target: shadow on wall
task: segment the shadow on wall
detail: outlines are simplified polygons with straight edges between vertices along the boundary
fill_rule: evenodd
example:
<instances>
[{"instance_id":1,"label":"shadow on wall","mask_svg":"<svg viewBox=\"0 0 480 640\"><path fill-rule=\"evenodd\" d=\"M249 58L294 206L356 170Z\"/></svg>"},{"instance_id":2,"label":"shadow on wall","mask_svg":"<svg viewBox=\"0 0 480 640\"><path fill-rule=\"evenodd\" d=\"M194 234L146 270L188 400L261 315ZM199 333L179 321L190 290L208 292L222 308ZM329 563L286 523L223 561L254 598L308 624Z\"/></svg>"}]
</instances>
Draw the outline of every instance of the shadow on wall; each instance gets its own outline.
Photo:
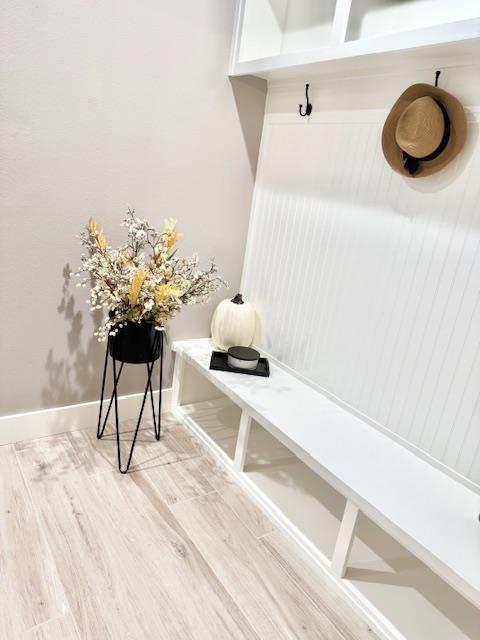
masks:
<instances>
[{"instance_id":1,"label":"shadow on wall","mask_svg":"<svg viewBox=\"0 0 480 640\"><path fill-rule=\"evenodd\" d=\"M263 125L263 118L258 117L259 112L264 113L267 89L267 81L260 78L252 76L243 76L241 77L231 77L230 81L246 147L252 176L255 177L256 173L260 142Z\"/></svg>"},{"instance_id":2,"label":"shadow on wall","mask_svg":"<svg viewBox=\"0 0 480 640\"><path fill-rule=\"evenodd\" d=\"M93 335L88 339L85 348L82 344L82 335L83 327L82 312L76 308L76 301L70 290L70 279L71 268L68 263L63 267L62 274L63 278L62 295L56 312L63 317L68 325L67 337L68 351L70 359L55 359L53 347L49 349L45 367L46 371L46 383L42 386L41 393L44 406L53 407L71 404L94 398L98 391L98 367L101 360L101 347ZM95 319L99 324L101 320L100 313Z\"/></svg>"},{"instance_id":3,"label":"shadow on wall","mask_svg":"<svg viewBox=\"0 0 480 640\"><path fill-rule=\"evenodd\" d=\"M87 341L82 340L83 323L82 312L76 308L76 299L70 290L71 284L71 267L67 262L62 271L63 281L61 298L56 312L63 317L68 326L66 333L69 358L55 359L53 346L49 350L45 366L46 381L41 390L43 406L48 408L98 400L104 363L106 343L99 343L93 335L89 336ZM119 395L144 391L145 379L144 368L134 365L124 369L119 387ZM172 376L173 363L169 355L170 339L168 333L164 351L163 388L169 387ZM112 370L109 365L106 390L107 397L113 386L111 378ZM93 313L94 325L99 326L102 321L102 310ZM152 375L156 385L158 382L159 368L156 364Z\"/></svg>"}]
</instances>

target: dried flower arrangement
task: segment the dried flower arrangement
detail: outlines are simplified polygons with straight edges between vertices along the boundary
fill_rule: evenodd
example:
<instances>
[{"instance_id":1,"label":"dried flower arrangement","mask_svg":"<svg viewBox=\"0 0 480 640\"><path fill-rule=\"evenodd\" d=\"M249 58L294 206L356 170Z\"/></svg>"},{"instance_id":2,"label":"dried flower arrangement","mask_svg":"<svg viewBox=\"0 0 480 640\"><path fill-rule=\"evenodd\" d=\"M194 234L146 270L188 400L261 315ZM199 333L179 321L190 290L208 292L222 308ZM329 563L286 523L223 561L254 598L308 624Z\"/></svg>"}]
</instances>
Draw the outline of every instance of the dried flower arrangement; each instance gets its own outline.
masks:
<instances>
[{"instance_id":1,"label":"dried flower arrangement","mask_svg":"<svg viewBox=\"0 0 480 640\"><path fill-rule=\"evenodd\" d=\"M128 322L149 322L159 329L164 328L167 321L175 316L185 303L189 305L208 301L210 294L226 284L218 274L217 267L212 259L209 270L200 270L198 256L179 257L173 247L182 235L176 230L176 220L165 219L163 232L159 232L146 221L136 217L134 210L129 209L122 224L127 230L128 242L117 249L110 247L94 219L90 218L86 230L80 234L80 243L88 249L81 257L82 264L75 276L82 278L76 286L86 287L89 283L91 287L89 303L92 311L103 307L108 309L108 315L95 333L99 341L105 340L108 335L115 335Z\"/></svg>"}]
</instances>

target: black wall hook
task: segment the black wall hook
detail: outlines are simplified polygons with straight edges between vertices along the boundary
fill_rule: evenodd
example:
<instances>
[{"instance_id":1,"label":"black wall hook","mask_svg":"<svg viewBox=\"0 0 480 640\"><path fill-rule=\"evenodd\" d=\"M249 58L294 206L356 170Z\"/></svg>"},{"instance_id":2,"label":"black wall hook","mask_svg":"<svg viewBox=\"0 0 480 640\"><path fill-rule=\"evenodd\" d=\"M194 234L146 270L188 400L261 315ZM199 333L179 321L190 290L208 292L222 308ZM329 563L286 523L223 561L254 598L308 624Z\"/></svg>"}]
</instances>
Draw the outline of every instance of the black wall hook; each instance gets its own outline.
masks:
<instances>
[{"instance_id":1,"label":"black wall hook","mask_svg":"<svg viewBox=\"0 0 480 640\"><path fill-rule=\"evenodd\" d=\"M440 69L439 71L438 69L435 74L435 87L438 87L438 80L441 73Z\"/></svg>"},{"instance_id":2,"label":"black wall hook","mask_svg":"<svg viewBox=\"0 0 480 640\"><path fill-rule=\"evenodd\" d=\"M312 111L312 105L309 101L308 91L309 87L309 84L306 84L305 90L306 94L306 103L305 112L302 112L302 108L303 106L301 103L299 106L299 113L302 117L309 116L311 116L310 115Z\"/></svg>"}]
</instances>

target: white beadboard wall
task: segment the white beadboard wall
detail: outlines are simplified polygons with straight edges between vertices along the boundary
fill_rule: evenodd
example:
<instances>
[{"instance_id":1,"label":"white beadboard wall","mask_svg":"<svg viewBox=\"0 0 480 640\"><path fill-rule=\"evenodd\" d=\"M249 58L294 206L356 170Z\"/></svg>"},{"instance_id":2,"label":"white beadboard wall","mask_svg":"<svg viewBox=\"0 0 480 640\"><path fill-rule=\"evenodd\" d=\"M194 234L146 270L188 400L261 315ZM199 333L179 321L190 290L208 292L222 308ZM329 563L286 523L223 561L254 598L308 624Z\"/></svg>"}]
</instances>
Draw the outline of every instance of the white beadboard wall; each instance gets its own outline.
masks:
<instances>
[{"instance_id":1,"label":"white beadboard wall","mask_svg":"<svg viewBox=\"0 0 480 640\"><path fill-rule=\"evenodd\" d=\"M321 79L312 83L313 116L309 119L297 116L298 103L304 101L304 82L270 87L242 286L244 293L256 307L262 320L262 347L273 357L368 418L373 423L472 483L480 487L480 147L478 135L480 77L477 69L464 67L445 70L441 77L445 88L455 93L467 107L470 139L460 157L441 173L426 179L406 179L390 170L381 151L381 130L389 107L404 88L415 82L431 81L434 69L424 70L415 77L404 75L365 78Z\"/></svg>"}]
</instances>

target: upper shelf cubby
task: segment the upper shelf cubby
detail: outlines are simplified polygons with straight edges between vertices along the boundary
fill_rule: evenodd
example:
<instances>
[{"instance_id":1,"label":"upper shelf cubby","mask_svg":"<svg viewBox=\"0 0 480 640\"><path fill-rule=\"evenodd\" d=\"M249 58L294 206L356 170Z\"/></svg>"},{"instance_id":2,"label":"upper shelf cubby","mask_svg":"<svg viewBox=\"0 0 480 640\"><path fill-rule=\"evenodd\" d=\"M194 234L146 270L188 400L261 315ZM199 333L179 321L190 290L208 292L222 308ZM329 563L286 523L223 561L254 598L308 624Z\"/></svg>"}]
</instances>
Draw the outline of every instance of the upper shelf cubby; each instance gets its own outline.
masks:
<instances>
[{"instance_id":1,"label":"upper shelf cubby","mask_svg":"<svg viewBox=\"0 0 480 640\"><path fill-rule=\"evenodd\" d=\"M314 50L329 43L331 34L336 2L332 0L245 0L244 7L240 41L239 58L240 62L250 61L256 59L309 50Z\"/></svg>"},{"instance_id":2,"label":"upper shelf cubby","mask_svg":"<svg viewBox=\"0 0 480 640\"><path fill-rule=\"evenodd\" d=\"M357 40L377 37L395 33L407 32L474 18L480 16L480 0L352 0L347 29L346 40Z\"/></svg>"},{"instance_id":3,"label":"upper shelf cubby","mask_svg":"<svg viewBox=\"0 0 480 640\"><path fill-rule=\"evenodd\" d=\"M237 18L233 43L230 76L251 74L269 78L287 77L306 66L310 72L313 64L318 72L325 72L368 67L399 61L428 61L428 52L432 51L439 58L478 55L480 51L480 0L238 0Z\"/></svg>"}]
</instances>

